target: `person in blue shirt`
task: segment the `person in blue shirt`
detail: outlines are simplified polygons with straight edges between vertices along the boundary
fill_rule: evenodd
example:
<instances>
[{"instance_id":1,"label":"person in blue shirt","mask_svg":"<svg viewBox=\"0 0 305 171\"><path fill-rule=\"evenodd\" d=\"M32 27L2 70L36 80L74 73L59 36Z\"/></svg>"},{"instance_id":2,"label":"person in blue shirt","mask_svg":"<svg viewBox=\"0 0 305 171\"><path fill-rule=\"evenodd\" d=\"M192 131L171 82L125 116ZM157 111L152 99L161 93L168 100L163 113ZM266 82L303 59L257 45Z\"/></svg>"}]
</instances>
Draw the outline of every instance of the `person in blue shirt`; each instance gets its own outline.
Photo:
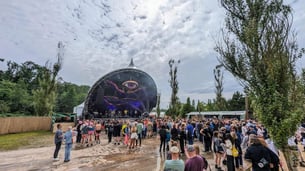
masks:
<instances>
[{"instance_id":1,"label":"person in blue shirt","mask_svg":"<svg viewBox=\"0 0 305 171\"><path fill-rule=\"evenodd\" d=\"M73 138L72 140L73 136L72 128L73 127L69 126L67 131L66 131L64 135L65 143L65 155L64 162L69 162L70 160L70 155L72 147L73 142Z\"/></svg>"},{"instance_id":2,"label":"person in blue shirt","mask_svg":"<svg viewBox=\"0 0 305 171\"><path fill-rule=\"evenodd\" d=\"M194 128L192 124L190 123L192 122L188 122L188 124L186 128L187 132L187 134L188 144L191 145L193 144L194 130Z\"/></svg>"}]
</instances>

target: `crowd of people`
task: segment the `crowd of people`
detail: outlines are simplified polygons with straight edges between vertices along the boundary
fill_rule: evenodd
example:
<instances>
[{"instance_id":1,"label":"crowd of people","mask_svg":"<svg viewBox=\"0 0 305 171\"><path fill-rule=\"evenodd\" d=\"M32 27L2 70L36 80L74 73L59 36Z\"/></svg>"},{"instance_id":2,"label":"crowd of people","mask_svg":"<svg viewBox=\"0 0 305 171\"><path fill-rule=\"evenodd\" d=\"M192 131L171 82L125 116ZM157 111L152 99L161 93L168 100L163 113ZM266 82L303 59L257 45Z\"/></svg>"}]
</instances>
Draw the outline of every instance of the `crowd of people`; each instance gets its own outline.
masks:
<instances>
[{"instance_id":1,"label":"crowd of people","mask_svg":"<svg viewBox=\"0 0 305 171\"><path fill-rule=\"evenodd\" d=\"M244 159L251 161L253 171L278 171L280 167L279 154L269 137L268 132L264 126L253 120L219 119L215 117L208 119L178 119L174 120L169 118L156 119L152 118L139 119L135 120L116 119L102 120L86 120L78 121L75 129L76 143L84 147L93 146L91 145L100 143L100 136L103 130L108 138L108 143L112 143L117 146L123 145L130 149L141 147L142 143L142 139L151 138L156 138L160 140L159 152L168 154L167 160L164 163L164 171L172 170L199 171L211 169L204 155L210 153L214 154L215 165L213 166L213 170L225 170L230 171L243 170ZM62 133L60 125L55 134L55 142L56 146L54 154L54 160L58 160L57 156L61 145L61 141L65 140L65 162L70 161L70 154L72 141L73 131Z\"/></svg>"},{"instance_id":2,"label":"crowd of people","mask_svg":"<svg viewBox=\"0 0 305 171\"><path fill-rule=\"evenodd\" d=\"M179 150L181 154L185 154L187 157L185 164L184 170L195 171L204 170L208 168L206 165L205 158L198 153L192 153L194 148L194 140L199 141L202 146L204 154L211 152L214 154L215 166L215 170L226 170L228 171L243 170L244 159L249 160L252 164L252 171L278 171L280 167L279 155L278 151L270 139L267 129L262 125L252 120L248 120L226 119L221 120L215 117L210 119L183 120L183 119L173 121L171 120L161 120L159 124L160 146L159 151L167 149L170 144L170 139L179 141ZM166 165L164 170L169 169L167 170L175 169ZM169 138L167 133L169 133Z\"/></svg>"}]
</instances>

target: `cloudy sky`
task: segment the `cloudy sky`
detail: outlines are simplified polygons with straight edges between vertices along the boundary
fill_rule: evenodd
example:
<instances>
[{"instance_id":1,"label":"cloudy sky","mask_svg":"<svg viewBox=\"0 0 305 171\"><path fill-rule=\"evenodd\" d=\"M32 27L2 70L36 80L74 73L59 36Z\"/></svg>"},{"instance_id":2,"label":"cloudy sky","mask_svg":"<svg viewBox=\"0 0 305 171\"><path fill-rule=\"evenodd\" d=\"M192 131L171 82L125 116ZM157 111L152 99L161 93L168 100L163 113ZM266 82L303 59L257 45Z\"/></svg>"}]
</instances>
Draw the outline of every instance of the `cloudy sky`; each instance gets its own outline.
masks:
<instances>
[{"instance_id":1,"label":"cloudy sky","mask_svg":"<svg viewBox=\"0 0 305 171\"><path fill-rule=\"evenodd\" d=\"M63 66L60 75L65 81L83 85L93 85L99 78L112 71L123 67L127 67L132 57L136 67L150 74L157 84L158 90L161 94L161 107L167 107L170 99L169 74L168 60L172 58L181 61L178 67L179 94L178 95L183 103L188 96L192 99L204 101L215 98L215 90L213 74L213 68L218 64L217 55L213 49L215 45L215 40L219 38L221 29L224 25L224 12L220 5L218 0L64 0L28 0L24 1L16 0L0 0L0 58L11 60L21 63L30 60L42 65L48 60L56 62L56 45L61 40L65 46L65 52ZM298 34L297 38L300 46L305 47L305 2L300 0L285 0L294 8L294 28ZM224 77L224 96L229 99L235 91L243 91L237 81L229 73L225 72ZM298 68L305 67L305 63L299 63ZM5 69L5 65L1 64L0 69Z\"/></svg>"}]
</instances>

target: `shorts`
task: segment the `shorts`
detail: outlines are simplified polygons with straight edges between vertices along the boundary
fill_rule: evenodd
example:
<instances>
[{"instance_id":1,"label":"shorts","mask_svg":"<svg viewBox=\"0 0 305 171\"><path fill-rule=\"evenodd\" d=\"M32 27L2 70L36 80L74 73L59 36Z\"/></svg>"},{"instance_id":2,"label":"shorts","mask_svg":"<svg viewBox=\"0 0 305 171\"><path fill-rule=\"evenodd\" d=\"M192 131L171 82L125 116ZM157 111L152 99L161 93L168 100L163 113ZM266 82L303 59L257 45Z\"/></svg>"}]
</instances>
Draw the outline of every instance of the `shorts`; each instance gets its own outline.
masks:
<instances>
[{"instance_id":1,"label":"shorts","mask_svg":"<svg viewBox=\"0 0 305 171\"><path fill-rule=\"evenodd\" d=\"M138 137L137 133L132 133L131 135L131 139L137 139Z\"/></svg>"}]
</instances>

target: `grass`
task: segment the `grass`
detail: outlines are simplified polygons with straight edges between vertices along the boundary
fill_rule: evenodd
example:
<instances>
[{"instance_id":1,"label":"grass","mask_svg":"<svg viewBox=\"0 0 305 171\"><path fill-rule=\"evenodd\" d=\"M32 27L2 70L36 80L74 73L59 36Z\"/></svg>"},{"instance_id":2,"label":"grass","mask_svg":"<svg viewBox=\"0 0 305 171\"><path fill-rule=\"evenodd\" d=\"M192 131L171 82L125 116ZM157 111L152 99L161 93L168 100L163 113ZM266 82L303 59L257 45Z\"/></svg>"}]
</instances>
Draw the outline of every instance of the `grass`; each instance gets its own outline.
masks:
<instances>
[{"instance_id":1,"label":"grass","mask_svg":"<svg viewBox=\"0 0 305 171\"><path fill-rule=\"evenodd\" d=\"M51 145L54 134L49 131L36 131L34 132L18 133L14 134L0 135L0 151L16 150L17 149L21 148L25 148L29 146L38 147Z\"/></svg>"}]
</instances>

